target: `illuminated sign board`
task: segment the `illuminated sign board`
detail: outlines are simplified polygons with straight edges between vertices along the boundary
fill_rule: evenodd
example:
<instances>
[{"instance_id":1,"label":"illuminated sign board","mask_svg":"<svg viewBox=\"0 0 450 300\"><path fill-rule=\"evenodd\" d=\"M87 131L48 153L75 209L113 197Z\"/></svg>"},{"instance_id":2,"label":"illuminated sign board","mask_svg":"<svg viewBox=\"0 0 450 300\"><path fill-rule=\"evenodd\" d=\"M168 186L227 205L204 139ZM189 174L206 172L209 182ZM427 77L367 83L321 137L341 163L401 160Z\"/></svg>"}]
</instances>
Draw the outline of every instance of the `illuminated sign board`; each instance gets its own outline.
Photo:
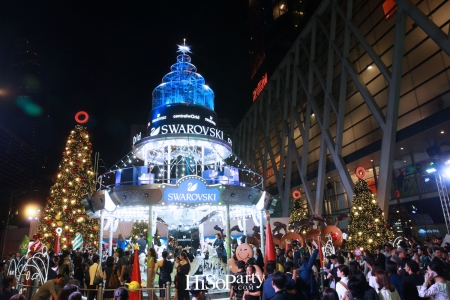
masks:
<instances>
[{"instance_id":1,"label":"illuminated sign board","mask_svg":"<svg viewBox=\"0 0 450 300\"><path fill-rule=\"evenodd\" d=\"M218 204L221 198L222 188L220 184L210 185L206 184L205 180L197 176L187 176L180 179L175 185L169 184L165 184L161 186L164 202L176 204L188 204L192 205L205 203Z\"/></svg>"},{"instance_id":2,"label":"illuminated sign board","mask_svg":"<svg viewBox=\"0 0 450 300\"><path fill-rule=\"evenodd\" d=\"M133 145L137 144L135 143L141 140L141 132L140 132L134 136L133 139Z\"/></svg>"},{"instance_id":3,"label":"illuminated sign board","mask_svg":"<svg viewBox=\"0 0 450 300\"><path fill-rule=\"evenodd\" d=\"M258 97L264 88L268 81L268 76L266 72L258 83L256 87L253 92L253 101L255 101Z\"/></svg>"},{"instance_id":4,"label":"illuminated sign board","mask_svg":"<svg viewBox=\"0 0 450 300\"><path fill-rule=\"evenodd\" d=\"M224 139L224 135L222 131L217 128L218 119L216 113L213 111L201 106L180 103L174 105L160 106L152 110L149 115L148 122L148 133L150 136L154 136L170 134L177 134L181 133L186 134L193 134L210 136L215 138Z\"/></svg>"}]
</instances>

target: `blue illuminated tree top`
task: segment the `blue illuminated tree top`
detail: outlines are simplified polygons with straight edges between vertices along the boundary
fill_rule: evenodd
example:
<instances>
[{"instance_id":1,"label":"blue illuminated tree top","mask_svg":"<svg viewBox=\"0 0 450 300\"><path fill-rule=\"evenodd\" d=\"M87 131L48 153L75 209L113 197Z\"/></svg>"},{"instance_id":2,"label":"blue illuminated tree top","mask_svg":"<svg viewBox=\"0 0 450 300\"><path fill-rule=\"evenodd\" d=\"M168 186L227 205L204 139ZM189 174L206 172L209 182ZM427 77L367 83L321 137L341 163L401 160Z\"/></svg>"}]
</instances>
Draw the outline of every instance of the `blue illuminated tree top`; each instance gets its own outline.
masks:
<instances>
[{"instance_id":1,"label":"blue illuminated tree top","mask_svg":"<svg viewBox=\"0 0 450 300\"><path fill-rule=\"evenodd\" d=\"M153 95L152 108L164 105L183 103L193 104L203 106L208 108L214 111L214 92L205 84L205 80L200 74L196 73L197 69L191 62L191 57L186 53L191 53L190 47L186 45L184 40L184 45L178 45L178 52L182 53L177 56L177 62L171 66L171 72L167 74L163 77L162 83L153 90Z\"/></svg>"}]
</instances>

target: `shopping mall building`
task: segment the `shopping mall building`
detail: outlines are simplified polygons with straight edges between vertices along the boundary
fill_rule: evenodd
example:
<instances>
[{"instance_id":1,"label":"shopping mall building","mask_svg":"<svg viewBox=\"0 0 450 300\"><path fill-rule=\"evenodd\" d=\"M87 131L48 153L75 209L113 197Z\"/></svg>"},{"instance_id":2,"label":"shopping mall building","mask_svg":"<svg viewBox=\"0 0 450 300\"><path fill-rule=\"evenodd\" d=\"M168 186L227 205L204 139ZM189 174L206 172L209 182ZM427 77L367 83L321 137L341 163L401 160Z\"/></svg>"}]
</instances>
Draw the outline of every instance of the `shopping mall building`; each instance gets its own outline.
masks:
<instances>
[{"instance_id":1,"label":"shopping mall building","mask_svg":"<svg viewBox=\"0 0 450 300\"><path fill-rule=\"evenodd\" d=\"M395 231L422 235L443 235L447 233L448 184L444 176L444 162L450 158L450 51L449 20L450 2L445 0L408 0L384 1L346 0L322 2L275 70L258 87L254 103L238 126L233 141L233 149L250 167L263 175L266 190L276 197L272 204L273 216L288 217L292 206L292 191L301 190L301 201L309 207L310 212L333 217L350 210L356 178L356 169L360 167L380 206L388 217ZM433 161L437 167L435 173L426 172ZM443 186L439 189L436 178L442 179ZM290 1L275 1L274 5L286 4ZM346 229L346 222L340 222L339 227Z\"/></svg>"}]
</instances>

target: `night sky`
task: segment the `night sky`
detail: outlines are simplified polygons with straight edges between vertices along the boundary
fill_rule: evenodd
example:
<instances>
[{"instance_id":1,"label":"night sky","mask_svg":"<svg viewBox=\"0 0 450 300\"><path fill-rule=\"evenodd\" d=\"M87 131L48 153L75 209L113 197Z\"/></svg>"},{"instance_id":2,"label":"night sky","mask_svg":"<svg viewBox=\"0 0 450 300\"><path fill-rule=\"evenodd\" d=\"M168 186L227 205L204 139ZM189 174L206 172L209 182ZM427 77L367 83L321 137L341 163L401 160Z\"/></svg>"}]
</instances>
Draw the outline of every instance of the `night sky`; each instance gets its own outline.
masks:
<instances>
[{"instance_id":1,"label":"night sky","mask_svg":"<svg viewBox=\"0 0 450 300\"><path fill-rule=\"evenodd\" d=\"M55 169L61 159L67 136L75 125L74 116L77 111L84 110L90 114L89 129L94 152L99 152L108 169L129 151L130 124L147 124L147 116L151 108L151 93L176 60L177 44L181 44L185 38L192 51L192 62L215 93L215 110L220 118L229 118L233 125L237 125L251 104L251 96L246 1L122 1L32 1L4 0L0 5L0 74L2 79L7 78L14 41L17 37L27 38L35 45L41 66L40 95L50 103L48 111L52 125L50 134Z\"/></svg>"}]
</instances>

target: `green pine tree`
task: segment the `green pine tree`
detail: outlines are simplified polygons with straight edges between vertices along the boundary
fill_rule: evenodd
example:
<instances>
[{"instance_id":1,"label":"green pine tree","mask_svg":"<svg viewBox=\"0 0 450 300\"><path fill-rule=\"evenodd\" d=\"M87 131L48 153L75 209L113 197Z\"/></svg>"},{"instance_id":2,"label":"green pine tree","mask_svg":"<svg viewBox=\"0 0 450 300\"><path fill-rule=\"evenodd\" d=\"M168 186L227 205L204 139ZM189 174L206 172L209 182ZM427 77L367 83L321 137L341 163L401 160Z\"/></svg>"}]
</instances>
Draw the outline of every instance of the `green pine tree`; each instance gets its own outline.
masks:
<instances>
[{"instance_id":1,"label":"green pine tree","mask_svg":"<svg viewBox=\"0 0 450 300\"><path fill-rule=\"evenodd\" d=\"M303 201L300 197L300 199L294 199L293 202L292 210L289 219L290 228L292 224L292 223L298 221L300 221L307 218L309 214L307 205L303 205ZM303 229L307 231L311 228L307 227L303 228L304 227L296 229L299 232L303 232Z\"/></svg>"},{"instance_id":2,"label":"green pine tree","mask_svg":"<svg viewBox=\"0 0 450 300\"><path fill-rule=\"evenodd\" d=\"M133 225L131 233L131 239L132 243L133 243L139 238L140 234L144 234L144 239L147 240L148 222L149 221L136 221Z\"/></svg>"},{"instance_id":3,"label":"green pine tree","mask_svg":"<svg viewBox=\"0 0 450 300\"><path fill-rule=\"evenodd\" d=\"M92 147L87 129L77 124L74 129L70 132L59 168L54 185L50 189L50 195L47 200L39 225L38 234L40 241L48 247L53 247L57 236L57 228L61 228L61 249L72 248L72 243L78 233L82 233L84 242L83 247L93 247L97 246L99 227L98 220L90 217L86 215L84 206L80 200L87 195L91 195L95 192L96 184L95 175L91 159Z\"/></svg>"},{"instance_id":4,"label":"green pine tree","mask_svg":"<svg viewBox=\"0 0 450 300\"><path fill-rule=\"evenodd\" d=\"M384 214L378 205L369 187L365 181L361 179L359 179L355 186L354 195L350 216L350 220L348 226L348 236L346 246L346 250L351 251L357 248L368 249L372 251L378 246L383 245L385 237L393 241L394 233L389 229L389 225L384 221Z\"/></svg>"}]
</instances>

